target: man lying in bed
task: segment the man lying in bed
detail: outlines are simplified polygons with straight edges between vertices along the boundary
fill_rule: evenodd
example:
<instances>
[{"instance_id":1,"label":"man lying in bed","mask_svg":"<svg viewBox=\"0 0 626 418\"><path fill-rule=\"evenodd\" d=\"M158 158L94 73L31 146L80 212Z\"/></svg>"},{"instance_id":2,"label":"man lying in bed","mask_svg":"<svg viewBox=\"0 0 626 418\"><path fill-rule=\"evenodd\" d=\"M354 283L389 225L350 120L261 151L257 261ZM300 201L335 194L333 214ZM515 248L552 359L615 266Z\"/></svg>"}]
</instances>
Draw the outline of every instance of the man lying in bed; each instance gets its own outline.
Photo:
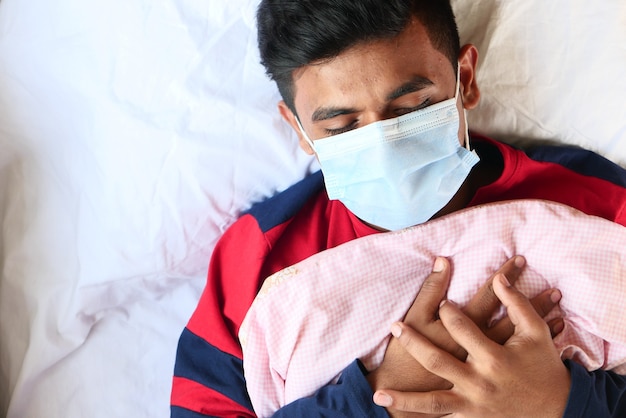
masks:
<instances>
[{"instance_id":1,"label":"man lying in bed","mask_svg":"<svg viewBox=\"0 0 626 418\"><path fill-rule=\"evenodd\" d=\"M302 148L318 157L324 177L316 173L284 192L253 207L228 230L214 250L206 287L198 306L180 338L172 394L172 415L176 417L217 416L254 416L245 387L237 333L243 319L265 277L321 251L367 235L414 225L469 206L510 199L539 198L563 203L588 213L626 225L626 174L620 168L594 154L579 149L543 147L528 154L481 136L468 136L464 110L476 107L480 95L475 77L477 52L471 44L460 48L454 17L447 1L413 1L343 0L334 2L273 0L262 2L259 9L259 43L263 62L281 92L280 113L299 135ZM551 410L554 416L585 414L589 416L624 415L626 378L602 371L588 373L574 362L561 363L552 380L524 372L546 345L537 344L528 350L528 356L511 364L509 380L519 381L525 390L507 393L496 414L508 417L510 404L525 406L518 416L537 416ZM410 372L387 367L367 373L356 360L345 370L339 382L279 410L278 416L384 416L398 412L378 406L371 400L377 389L438 390L443 380L425 372L415 361ZM488 285L470 303L467 312L479 323L491 313L480 308L489 292ZM383 364L400 364L409 354L391 341ZM550 292L540 295L537 305L549 305ZM435 319L418 330L428 336ZM495 296L490 295L485 306L492 306ZM448 346L450 352L460 352L459 347ZM424 312L437 307L423 306ZM468 407L460 404L445 408Z\"/></svg>"}]
</instances>

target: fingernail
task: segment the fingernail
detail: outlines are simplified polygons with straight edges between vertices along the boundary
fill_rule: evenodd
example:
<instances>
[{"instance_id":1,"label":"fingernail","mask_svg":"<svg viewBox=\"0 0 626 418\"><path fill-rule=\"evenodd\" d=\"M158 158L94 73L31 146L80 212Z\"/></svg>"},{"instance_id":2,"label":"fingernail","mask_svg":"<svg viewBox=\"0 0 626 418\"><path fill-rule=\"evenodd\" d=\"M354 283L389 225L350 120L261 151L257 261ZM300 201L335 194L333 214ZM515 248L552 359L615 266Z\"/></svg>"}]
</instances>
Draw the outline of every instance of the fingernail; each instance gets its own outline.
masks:
<instances>
[{"instance_id":1,"label":"fingernail","mask_svg":"<svg viewBox=\"0 0 626 418\"><path fill-rule=\"evenodd\" d=\"M553 328L553 332L556 334L558 334L562 332L564 328L564 322L562 321L560 321L556 323Z\"/></svg>"},{"instance_id":2,"label":"fingernail","mask_svg":"<svg viewBox=\"0 0 626 418\"><path fill-rule=\"evenodd\" d=\"M444 270L445 266L445 262L442 257L437 257L434 264L433 271L433 272L438 273L442 272Z\"/></svg>"},{"instance_id":3,"label":"fingernail","mask_svg":"<svg viewBox=\"0 0 626 418\"><path fill-rule=\"evenodd\" d=\"M510 283L504 274L499 274L498 277L499 281L505 286L507 287L511 287L511 285Z\"/></svg>"},{"instance_id":4,"label":"fingernail","mask_svg":"<svg viewBox=\"0 0 626 418\"><path fill-rule=\"evenodd\" d=\"M395 338L399 338L402 332L402 328L401 327L398 323L394 323L391 327L391 333Z\"/></svg>"},{"instance_id":5,"label":"fingernail","mask_svg":"<svg viewBox=\"0 0 626 418\"><path fill-rule=\"evenodd\" d=\"M558 290L553 290L555 291L551 292L550 298L553 303L557 303L561 300L562 296L561 292Z\"/></svg>"},{"instance_id":6,"label":"fingernail","mask_svg":"<svg viewBox=\"0 0 626 418\"><path fill-rule=\"evenodd\" d=\"M392 405L392 399L388 394L376 392L374 396L374 402L378 405L384 407L388 407Z\"/></svg>"},{"instance_id":7,"label":"fingernail","mask_svg":"<svg viewBox=\"0 0 626 418\"><path fill-rule=\"evenodd\" d=\"M524 267L524 266L526 262L524 257L520 256L516 256L514 263L516 267L520 268Z\"/></svg>"},{"instance_id":8,"label":"fingernail","mask_svg":"<svg viewBox=\"0 0 626 418\"><path fill-rule=\"evenodd\" d=\"M451 300L447 299L445 299L441 301L439 305L439 309L441 309L446 304L454 307L458 307L459 305L455 302Z\"/></svg>"}]
</instances>

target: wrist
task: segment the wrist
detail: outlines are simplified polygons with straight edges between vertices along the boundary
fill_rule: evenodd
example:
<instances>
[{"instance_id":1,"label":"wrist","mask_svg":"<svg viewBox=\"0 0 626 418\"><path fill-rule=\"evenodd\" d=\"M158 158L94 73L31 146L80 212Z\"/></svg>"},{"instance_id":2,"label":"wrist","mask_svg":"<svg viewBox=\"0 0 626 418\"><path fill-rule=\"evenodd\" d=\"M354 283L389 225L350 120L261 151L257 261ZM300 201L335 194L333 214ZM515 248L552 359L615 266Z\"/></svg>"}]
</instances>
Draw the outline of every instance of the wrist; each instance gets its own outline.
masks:
<instances>
[{"instance_id":1,"label":"wrist","mask_svg":"<svg viewBox=\"0 0 626 418\"><path fill-rule=\"evenodd\" d=\"M556 390L558 390L550 400L554 401L553 413L550 417L558 418L563 417L567 407L569 399L572 383L572 379L571 374L569 369L563 366L564 371L563 372L562 384L557 385Z\"/></svg>"},{"instance_id":2,"label":"wrist","mask_svg":"<svg viewBox=\"0 0 626 418\"><path fill-rule=\"evenodd\" d=\"M385 367L383 363L379 368L367 373L365 377L373 392L384 389L412 392L426 392L436 390L444 390L452 388L452 384L446 380L427 371L420 367L400 367L393 369Z\"/></svg>"},{"instance_id":3,"label":"wrist","mask_svg":"<svg viewBox=\"0 0 626 418\"><path fill-rule=\"evenodd\" d=\"M365 371L365 377L368 383L372 390L372 392L374 392L379 389L381 389L385 386L380 384L380 380L381 374L379 373L380 367L376 369L370 372L371 371Z\"/></svg>"}]
</instances>

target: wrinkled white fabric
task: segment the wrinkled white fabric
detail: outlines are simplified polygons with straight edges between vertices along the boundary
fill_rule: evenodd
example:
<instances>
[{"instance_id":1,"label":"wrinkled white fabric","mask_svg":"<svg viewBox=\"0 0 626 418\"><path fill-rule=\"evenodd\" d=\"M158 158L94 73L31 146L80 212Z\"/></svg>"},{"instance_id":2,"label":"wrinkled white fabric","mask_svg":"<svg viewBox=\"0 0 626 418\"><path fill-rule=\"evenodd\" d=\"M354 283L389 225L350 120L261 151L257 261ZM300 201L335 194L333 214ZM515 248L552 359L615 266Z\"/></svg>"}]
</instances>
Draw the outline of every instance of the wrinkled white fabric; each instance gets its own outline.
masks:
<instances>
[{"instance_id":1,"label":"wrinkled white fabric","mask_svg":"<svg viewBox=\"0 0 626 418\"><path fill-rule=\"evenodd\" d=\"M0 0L0 374L0 416L57 418L126 416L155 418L169 416L168 402L176 341L200 294L213 244L242 209L303 177L314 162L299 150L293 134L275 110L279 96L258 62L254 15L258 0L119 0L82 2L77 0ZM590 3L582 0L507 2L497 0L455 1L463 41L476 43L482 53L478 78L483 92L481 108L468 113L471 127L506 140L512 134L590 146L619 162L626 163L626 108L622 105L626 64L626 3L616 0Z\"/></svg>"}]
</instances>

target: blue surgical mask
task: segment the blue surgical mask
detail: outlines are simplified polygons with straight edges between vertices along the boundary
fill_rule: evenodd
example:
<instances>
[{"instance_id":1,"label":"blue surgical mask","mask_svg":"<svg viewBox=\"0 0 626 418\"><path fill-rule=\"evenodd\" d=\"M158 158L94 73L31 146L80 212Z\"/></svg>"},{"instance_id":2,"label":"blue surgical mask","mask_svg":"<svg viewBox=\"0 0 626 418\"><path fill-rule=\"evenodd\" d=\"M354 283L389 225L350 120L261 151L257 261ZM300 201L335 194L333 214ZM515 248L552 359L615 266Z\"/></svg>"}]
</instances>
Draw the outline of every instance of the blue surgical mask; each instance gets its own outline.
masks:
<instances>
[{"instance_id":1,"label":"blue surgical mask","mask_svg":"<svg viewBox=\"0 0 626 418\"><path fill-rule=\"evenodd\" d=\"M359 218L373 225L389 230L396 230L426 222L447 204L457 192L479 159L475 152L469 151L469 137L466 130L466 149L458 143L459 113L456 105L459 89L458 76L455 97L402 116L373 123L358 129L330 137L311 141L298 121L301 132L316 153L322 170L328 195L331 200L339 200Z\"/></svg>"}]
</instances>

